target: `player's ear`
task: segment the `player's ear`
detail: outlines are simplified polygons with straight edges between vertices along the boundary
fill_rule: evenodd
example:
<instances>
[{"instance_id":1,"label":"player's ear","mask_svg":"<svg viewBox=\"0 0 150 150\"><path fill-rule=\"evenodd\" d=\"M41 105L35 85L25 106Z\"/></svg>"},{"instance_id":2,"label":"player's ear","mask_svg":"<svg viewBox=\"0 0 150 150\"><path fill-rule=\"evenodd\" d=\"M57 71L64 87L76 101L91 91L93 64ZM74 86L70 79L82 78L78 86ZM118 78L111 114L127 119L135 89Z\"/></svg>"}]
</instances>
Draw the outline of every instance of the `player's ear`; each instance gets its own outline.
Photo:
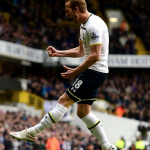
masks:
<instances>
[{"instance_id":1,"label":"player's ear","mask_svg":"<svg viewBox=\"0 0 150 150\"><path fill-rule=\"evenodd\" d=\"M76 12L80 11L78 10L80 9L76 6L74 10Z\"/></svg>"}]
</instances>

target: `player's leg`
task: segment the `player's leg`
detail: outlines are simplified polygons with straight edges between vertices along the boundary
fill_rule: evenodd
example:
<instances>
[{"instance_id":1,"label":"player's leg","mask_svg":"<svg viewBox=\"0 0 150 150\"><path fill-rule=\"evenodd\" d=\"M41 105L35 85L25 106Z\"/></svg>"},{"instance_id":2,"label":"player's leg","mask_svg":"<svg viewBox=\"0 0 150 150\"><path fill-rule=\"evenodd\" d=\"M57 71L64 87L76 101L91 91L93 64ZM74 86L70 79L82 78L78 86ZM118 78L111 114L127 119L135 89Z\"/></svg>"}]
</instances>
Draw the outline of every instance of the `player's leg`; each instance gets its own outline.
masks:
<instances>
[{"instance_id":1,"label":"player's leg","mask_svg":"<svg viewBox=\"0 0 150 150\"><path fill-rule=\"evenodd\" d=\"M103 128L101 123L97 117L92 113L91 112L91 106L94 100L98 100L97 99L98 88L102 85L106 78L107 74L105 73L98 72L93 70L88 69L80 75L77 79L77 80L69 89L67 93L70 97L75 100L76 99L78 103L78 107L77 114L87 126L92 133L100 142L103 149L104 150L112 150L117 148L111 144L108 139Z\"/></svg>"},{"instance_id":2,"label":"player's leg","mask_svg":"<svg viewBox=\"0 0 150 150\"><path fill-rule=\"evenodd\" d=\"M40 123L28 129L22 130L24 131L16 132L11 132L10 135L15 138L19 140L34 141L35 141L36 138L38 134L47 128L51 126L55 123L59 121L65 114L68 110L68 109L74 102L65 92L58 100L58 102L54 109L48 112L48 114L46 114L40 122Z\"/></svg>"},{"instance_id":3,"label":"player's leg","mask_svg":"<svg viewBox=\"0 0 150 150\"><path fill-rule=\"evenodd\" d=\"M102 125L100 121L91 111L91 106L93 102L94 101L87 101L87 104L78 103L77 114L80 119L87 125L87 127L91 132L99 141L101 145L103 150L116 150L117 148L109 142L109 141L106 135Z\"/></svg>"}]
</instances>

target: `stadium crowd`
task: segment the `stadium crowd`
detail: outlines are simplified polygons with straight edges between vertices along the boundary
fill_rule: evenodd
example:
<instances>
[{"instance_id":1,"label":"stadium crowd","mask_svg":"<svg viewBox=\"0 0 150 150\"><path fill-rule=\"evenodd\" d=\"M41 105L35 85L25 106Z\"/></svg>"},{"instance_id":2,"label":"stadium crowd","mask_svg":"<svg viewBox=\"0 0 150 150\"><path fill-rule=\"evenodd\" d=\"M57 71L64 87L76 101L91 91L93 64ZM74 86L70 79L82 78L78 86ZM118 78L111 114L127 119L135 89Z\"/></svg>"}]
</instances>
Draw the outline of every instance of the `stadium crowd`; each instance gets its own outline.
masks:
<instances>
[{"instance_id":1,"label":"stadium crowd","mask_svg":"<svg viewBox=\"0 0 150 150\"><path fill-rule=\"evenodd\" d=\"M114 74L108 75L108 77L106 81L102 86L99 97L102 97L112 104L108 109L111 113L116 113L118 116L123 117L121 116L129 118L143 121L150 122L150 85L149 81L150 75L148 72L134 73L129 71L129 73L119 74Z\"/></svg>"},{"instance_id":2,"label":"stadium crowd","mask_svg":"<svg viewBox=\"0 0 150 150\"><path fill-rule=\"evenodd\" d=\"M41 119L42 118L37 117L33 117L25 115L23 112L8 112L4 113L3 111L0 111L0 116L1 114L0 121L0 150L101 150L101 148L100 144L95 138L95 137L80 130L80 128L76 126L73 126L67 123L60 122L45 130L41 133L39 135L37 140L32 144L28 142L18 141L16 139L12 139L9 135L10 130L11 131L19 131L34 125L38 123Z\"/></svg>"},{"instance_id":3,"label":"stadium crowd","mask_svg":"<svg viewBox=\"0 0 150 150\"><path fill-rule=\"evenodd\" d=\"M137 54L137 50L135 45L136 37L136 36L133 31L128 31L124 30L120 27L121 28L113 28L111 32L110 33L110 39L109 50L109 54Z\"/></svg>"},{"instance_id":4,"label":"stadium crowd","mask_svg":"<svg viewBox=\"0 0 150 150\"><path fill-rule=\"evenodd\" d=\"M102 0L100 2L101 10L103 10L103 13L105 9L119 9L123 11L125 16L127 19L128 23L129 23L131 28L135 33L137 35L141 37L144 43L147 50L150 50L150 16L147 14L150 14L150 1L134 0L123 0L120 4L120 1L118 0L112 0L108 1Z\"/></svg>"},{"instance_id":5,"label":"stadium crowd","mask_svg":"<svg viewBox=\"0 0 150 150\"><path fill-rule=\"evenodd\" d=\"M72 48L78 46L79 36L79 26L68 23L67 18L65 15L65 10L63 1L52 1L45 0L40 5L40 0L30 1L26 0L22 1L16 1L18 0L12 1L9 0L5 1L1 1L0 11L4 12L8 12L10 16L8 23L2 14L0 14L0 40L8 41L11 42L28 46L33 48L46 50L47 46L51 45L59 49L67 49ZM132 31L123 31L119 28L112 30L110 37L111 41L110 46L110 54L136 54L135 42L135 38L131 40L131 32L135 35ZM88 10L93 13L97 13L93 8L92 10L92 5L89 0L87 0Z\"/></svg>"}]
</instances>

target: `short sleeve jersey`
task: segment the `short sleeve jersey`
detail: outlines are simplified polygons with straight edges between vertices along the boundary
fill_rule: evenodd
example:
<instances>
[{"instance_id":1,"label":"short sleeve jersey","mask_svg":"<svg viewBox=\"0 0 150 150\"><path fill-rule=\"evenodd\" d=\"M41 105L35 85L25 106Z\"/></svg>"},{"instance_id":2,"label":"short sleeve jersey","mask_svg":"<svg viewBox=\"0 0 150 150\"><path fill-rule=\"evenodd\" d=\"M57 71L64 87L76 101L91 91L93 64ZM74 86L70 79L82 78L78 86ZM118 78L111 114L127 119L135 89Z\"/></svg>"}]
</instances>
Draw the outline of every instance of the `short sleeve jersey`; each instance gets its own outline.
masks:
<instances>
[{"instance_id":1,"label":"short sleeve jersey","mask_svg":"<svg viewBox=\"0 0 150 150\"><path fill-rule=\"evenodd\" d=\"M80 29L80 42L83 42L83 46L85 55L85 60L91 53L91 46L94 45L102 44L101 54L100 56L100 60L95 63L91 66L88 68L99 72L107 73L109 72L108 67L108 62L109 44L109 37L107 25L105 23L101 18L93 14L91 14L87 21L85 23L81 24Z\"/></svg>"}]
</instances>

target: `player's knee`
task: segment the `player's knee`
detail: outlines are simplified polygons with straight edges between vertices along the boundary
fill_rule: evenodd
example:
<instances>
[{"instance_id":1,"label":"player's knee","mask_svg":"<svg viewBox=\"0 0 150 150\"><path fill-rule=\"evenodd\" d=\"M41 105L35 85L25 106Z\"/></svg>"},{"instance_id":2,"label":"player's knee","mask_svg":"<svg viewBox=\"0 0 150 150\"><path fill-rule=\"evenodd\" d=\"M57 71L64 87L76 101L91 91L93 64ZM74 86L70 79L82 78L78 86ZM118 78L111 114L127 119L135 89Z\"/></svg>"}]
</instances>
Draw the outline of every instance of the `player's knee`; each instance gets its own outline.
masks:
<instances>
[{"instance_id":1,"label":"player's knee","mask_svg":"<svg viewBox=\"0 0 150 150\"><path fill-rule=\"evenodd\" d=\"M87 115L91 112L91 105L85 104L78 104L77 113L78 117L81 118L85 117Z\"/></svg>"},{"instance_id":2,"label":"player's knee","mask_svg":"<svg viewBox=\"0 0 150 150\"><path fill-rule=\"evenodd\" d=\"M59 97L58 102L59 103L63 105L71 100L69 99L68 95L64 94L63 95Z\"/></svg>"},{"instance_id":3,"label":"player's knee","mask_svg":"<svg viewBox=\"0 0 150 150\"><path fill-rule=\"evenodd\" d=\"M82 118L86 116L87 114L88 113L82 110L79 110L78 108L77 112L77 116L80 118Z\"/></svg>"},{"instance_id":4,"label":"player's knee","mask_svg":"<svg viewBox=\"0 0 150 150\"><path fill-rule=\"evenodd\" d=\"M59 97L58 102L59 103L68 108L75 102L65 93L63 95Z\"/></svg>"},{"instance_id":5,"label":"player's knee","mask_svg":"<svg viewBox=\"0 0 150 150\"><path fill-rule=\"evenodd\" d=\"M59 97L58 102L59 103L63 105L67 100L66 99L63 95Z\"/></svg>"}]
</instances>

